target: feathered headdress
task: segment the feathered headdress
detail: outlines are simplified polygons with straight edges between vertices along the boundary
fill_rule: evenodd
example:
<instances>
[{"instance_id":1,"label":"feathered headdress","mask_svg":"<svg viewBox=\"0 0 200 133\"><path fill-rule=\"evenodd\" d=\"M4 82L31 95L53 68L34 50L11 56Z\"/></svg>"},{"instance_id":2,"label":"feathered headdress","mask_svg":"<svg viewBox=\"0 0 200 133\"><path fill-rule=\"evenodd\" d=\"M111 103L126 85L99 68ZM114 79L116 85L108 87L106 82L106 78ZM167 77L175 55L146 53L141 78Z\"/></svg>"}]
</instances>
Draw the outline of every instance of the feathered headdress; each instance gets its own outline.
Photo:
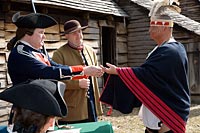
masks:
<instances>
[{"instance_id":1,"label":"feathered headdress","mask_svg":"<svg viewBox=\"0 0 200 133\"><path fill-rule=\"evenodd\" d=\"M169 16L165 14L165 11L168 9L172 10L179 13L181 12L181 9L178 7L180 3L179 4L178 0L154 0L153 3L154 3L153 6L150 11L149 15L151 18L151 26L162 26L173 27L173 22Z\"/></svg>"}]
</instances>

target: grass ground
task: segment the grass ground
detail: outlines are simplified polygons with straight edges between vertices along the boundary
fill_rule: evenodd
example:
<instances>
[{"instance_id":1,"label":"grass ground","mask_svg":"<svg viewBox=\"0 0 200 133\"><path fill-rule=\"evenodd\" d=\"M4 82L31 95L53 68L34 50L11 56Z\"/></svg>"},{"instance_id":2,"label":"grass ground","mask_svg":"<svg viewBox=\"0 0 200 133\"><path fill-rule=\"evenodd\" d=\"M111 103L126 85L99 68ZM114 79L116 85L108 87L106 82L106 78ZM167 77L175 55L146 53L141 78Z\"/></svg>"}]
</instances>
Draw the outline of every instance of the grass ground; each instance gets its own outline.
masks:
<instances>
[{"instance_id":1,"label":"grass ground","mask_svg":"<svg viewBox=\"0 0 200 133\"><path fill-rule=\"evenodd\" d=\"M113 127L115 133L144 133L145 127L144 127L142 122L139 118L137 114L138 114L139 108L135 109L132 113L128 114L123 114L118 111L114 110L113 111L111 115L112 116L106 116L106 112L108 111L108 108L104 107L104 115L99 118L100 120L105 121L109 121L112 123ZM187 128L186 133L200 133L200 105L199 105L195 104L197 105L192 105L191 108L190 115L188 120L186 130Z\"/></svg>"}]
</instances>

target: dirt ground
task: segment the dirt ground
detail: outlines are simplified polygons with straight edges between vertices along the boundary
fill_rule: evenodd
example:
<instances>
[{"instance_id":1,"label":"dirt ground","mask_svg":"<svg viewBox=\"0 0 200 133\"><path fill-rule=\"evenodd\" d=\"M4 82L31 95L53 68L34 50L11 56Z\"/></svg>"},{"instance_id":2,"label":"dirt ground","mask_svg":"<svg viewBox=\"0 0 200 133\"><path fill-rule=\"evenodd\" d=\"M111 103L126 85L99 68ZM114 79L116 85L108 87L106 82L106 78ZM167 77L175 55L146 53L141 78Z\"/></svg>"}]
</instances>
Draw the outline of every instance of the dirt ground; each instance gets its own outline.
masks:
<instances>
[{"instance_id":1,"label":"dirt ground","mask_svg":"<svg viewBox=\"0 0 200 133\"><path fill-rule=\"evenodd\" d=\"M104 106L104 115L100 117L99 116L100 121L110 121L113 127L115 133L144 133L145 127L144 127L142 122L139 118L137 114L138 114L139 108L135 109L132 113L126 115L119 112L120 111L113 110L112 114L110 116L106 116L106 113L108 110L109 109ZM187 128L186 133L200 133L200 105L194 104L191 107L190 115L188 120L186 130Z\"/></svg>"}]
</instances>

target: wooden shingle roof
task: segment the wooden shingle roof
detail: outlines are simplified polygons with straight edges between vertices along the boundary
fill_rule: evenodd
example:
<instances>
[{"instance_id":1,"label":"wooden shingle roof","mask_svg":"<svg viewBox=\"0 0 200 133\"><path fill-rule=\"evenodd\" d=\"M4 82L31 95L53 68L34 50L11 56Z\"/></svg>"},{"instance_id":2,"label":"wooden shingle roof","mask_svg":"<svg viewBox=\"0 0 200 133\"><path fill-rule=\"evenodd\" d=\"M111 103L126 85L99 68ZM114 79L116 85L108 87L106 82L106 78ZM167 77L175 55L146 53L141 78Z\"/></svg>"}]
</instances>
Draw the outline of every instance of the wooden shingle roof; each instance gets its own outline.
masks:
<instances>
[{"instance_id":1,"label":"wooden shingle roof","mask_svg":"<svg viewBox=\"0 0 200 133\"><path fill-rule=\"evenodd\" d=\"M200 35L200 23L191 19L190 18L183 15L170 10L167 10L166 14L168 14L175 23L184 28L197 34ZM131 0L132 2L137 4L149 10L150 10L153 4L151 0Z\"/></svg>"},{"instance_id":2,"label":"wooden shingle roof","mask_svg":"<svg viewBox=\"0 0 200 133\"><path fill-rule=\"evenodd\" d=\"M128 14L124 11L112 0L33 0L35 4L43 4L56 6L60 7L64 7L74 9L86 11L101 13L106 14L117 16L124 17L128 17ZM19 1L30 2L30 0L17 0Z\"/></svg>"}]
</instances>

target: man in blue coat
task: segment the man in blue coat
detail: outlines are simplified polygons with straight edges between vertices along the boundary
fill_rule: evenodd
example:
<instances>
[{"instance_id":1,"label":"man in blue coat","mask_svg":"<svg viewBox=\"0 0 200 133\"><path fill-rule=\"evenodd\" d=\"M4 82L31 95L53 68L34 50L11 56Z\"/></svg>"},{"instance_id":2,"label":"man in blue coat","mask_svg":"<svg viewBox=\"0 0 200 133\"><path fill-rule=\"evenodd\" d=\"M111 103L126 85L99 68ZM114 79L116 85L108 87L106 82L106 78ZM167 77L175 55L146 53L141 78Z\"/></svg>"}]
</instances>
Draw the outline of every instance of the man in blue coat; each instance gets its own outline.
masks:
<instances>
[{"instance_id":1,"label":"man in blue coat","mask_svg":"<svg viewBox=\"0 0 200 133\"><path fill-rule=\"evenodd\" d=\"M147 57L146 61L141 66L137 67L117 67L114 65L107 63L108 68L103 68L106 73L112 74L116 74L110 77L101 96L100 100L105 103L112 105L114 109L116 109L122 112L128 113L132 111L133 107L140 105L140 101L142 103L139 114L146 128L145 133L185 133L186 129L186 123L189 115L190 105L190 93L188 85L188 61L186 52L184 47L181 43L176 41L172 36L173 26L173 22L171 19L164 11L171 9L179 11L178 5L174 5L173 1L164 0L162 1L158 1L157 0L150 13L151 16L149 33L150 31L150 36L158 45L151 51ZM118 86L112 86L112 84L118 84Z\"/></svg>"},{"instance_id":2,"label":"man in blue coat","mask_svg":"<svg viewBox=\"0 0 200 133\"><path fill-rule=\"evenodd\" d=\"M85 67L80 65L78 66L69 66L58 64L52 61L49 57L45 49L43 48L44 44L45 35L44 33L46 28L50 27L57 24L56 20L49 16L44 14L36 13L29 13L31 14L21 16L19 12L14 14L12 18L13 23L17 26L16 36L10 40L10 41L7 45L8 50L11 50L8 60L8 72L11 78L13 85L17 85L18 84L26 81L30 79L52 79L61 80L70 79L76 76L81 76L85 75L90 76L101 76L103 73L101 68L97 66L89 66ZM9 123L12 123L11 118Z\"/></svg>"},{"instance_id":3,"label":"man in blue coat","mask_svg":"<svg viewBox=\"0 0 200 133\"><path fill-rule=\"evenodd\" d=\"M56 20L51 17L44 14L36 13L32 13L27 15L21 16L19 12L14 14L12 19L13 23L17 26L16 36L8 43L7 47L11 52L8 59L8 71L12 81L13 85L26 81L28 79L55 79L59 80L66 79L70 79L75 76L78 75L99 76L103 74L100 67L92 66L87 67L79 66L69 66L58 64L52 61L49 57L46 51L42 48L44 44L45 35L44 33L46 28L57 24Z\"/></svg>"}]
</instances>

